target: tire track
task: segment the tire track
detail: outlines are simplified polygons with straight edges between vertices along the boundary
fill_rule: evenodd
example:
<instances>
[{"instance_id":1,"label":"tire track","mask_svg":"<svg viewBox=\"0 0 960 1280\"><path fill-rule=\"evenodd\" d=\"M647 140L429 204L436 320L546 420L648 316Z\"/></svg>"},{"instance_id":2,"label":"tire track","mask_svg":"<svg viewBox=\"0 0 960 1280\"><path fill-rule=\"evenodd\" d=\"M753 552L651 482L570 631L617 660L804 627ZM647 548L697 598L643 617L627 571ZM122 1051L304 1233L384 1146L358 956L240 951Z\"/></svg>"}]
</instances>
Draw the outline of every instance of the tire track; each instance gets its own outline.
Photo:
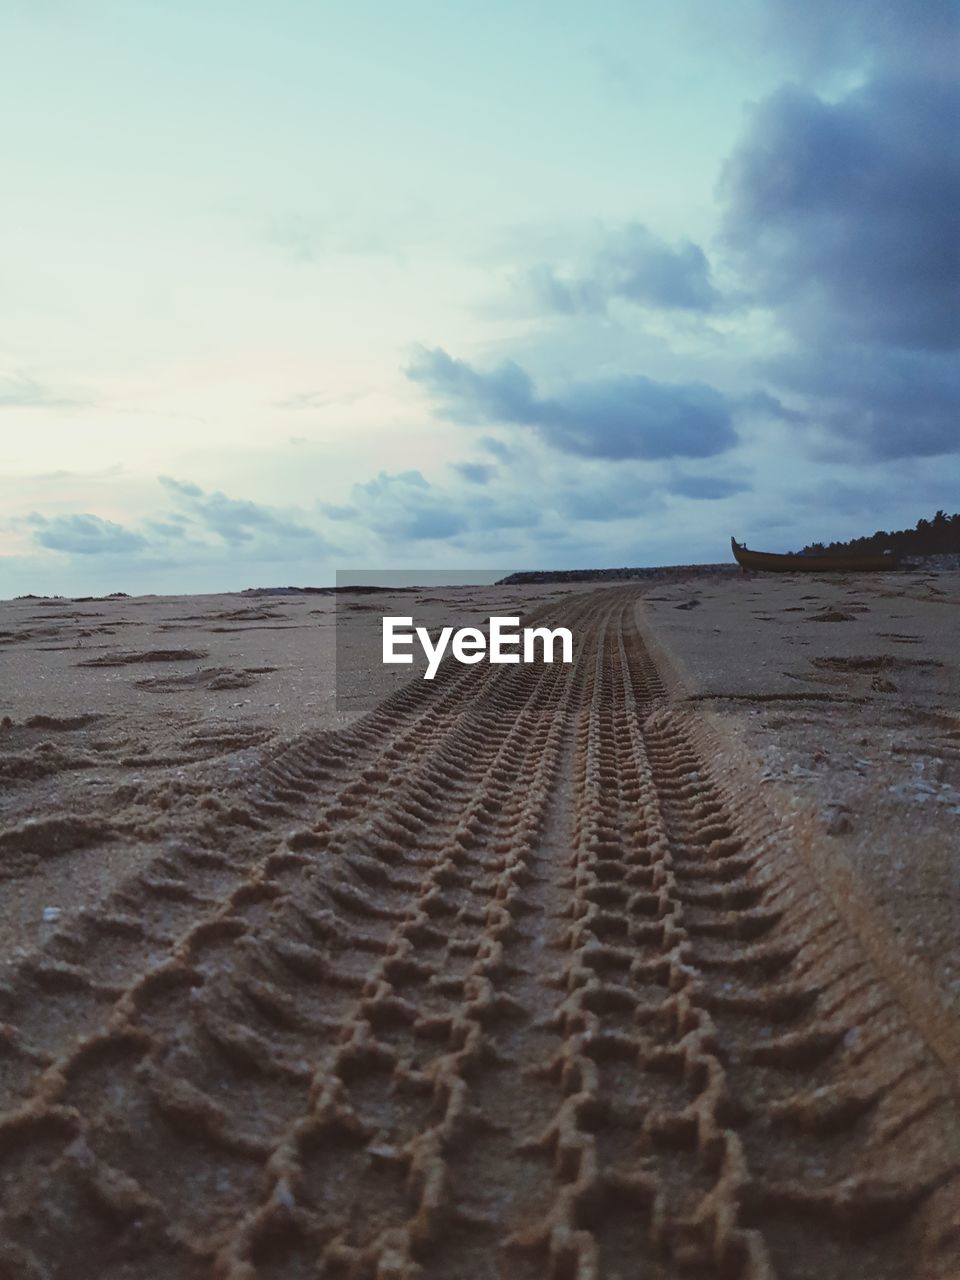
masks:
<instances>
[{"instance_id":1,"label":"tire track","mask_svg":"<svg viewBox=\"0 0 960 1280\"><path fill-rule=\"evenodd\" d=\"M404 912L372 899L368 880L382 881L378 860L396 860L397 845L424 831L425 854L461 827L460 807L510 732L512 710L523 703L540 677L528 667L521 682L475 681L473 702L464 708L458 671L427 710L421 690L396 696L402 732L383 746L383 707L356 734L342 735L330 746L309 744L294 760L268 765L266 785L258 779L257 806L269 809L282 791L288 820L292 801L300 799L304 775L345 748L377 744L376 763L336 794L310 829L299 830L287 841L296 851L269 852L218 902L199 891L200 870L177 867L171 858L117 896L126 910L97 924L132 941L133 952L157 938L149 929L153 914L174 934L181 923L196 921L169 946L162 937L159 962L121 993L90 976L100 957L87 924L55 940L48 956L26 962L8 986L9 1005L19 1013L19 1025L8 1025L9 1064L40 1080L37 1090L7 1114L15 1162L35 1123L46 1137L54 1114L63 1158L56 1171L75 1178L78 1164L90 1164L90 1094L110 1095L106 1127L113 1164L132 1168L147 1187L160 1176L159 1194L130 1191L129 1217L157 1219L159 1248L175 1242L204 1257L211 1243L196 1234L210 1225L193 1219L236 1199L239 1186L255 1182L269 1140L236 1124L237 1116L287 1117L291 1103L290 1063L278 1061L266 1042L224 1014L225 994L216 992L212 1014L197 999L212 967L208 992L246 943L260 972L250 979L249 999L276 1039L276 1023L298 1011L309 1029L331 1035L337 1011L361 989L371 953L380 950L385 921ZM182 1211L164 1168L191 1168L202 1185L183 1213L187 1226L167 1229ZM303 887L321 851L336 872L309 897ZM198 1132L232 1156L229 1170L195 1148ZM272 1088L251 1085L246 1069L257 1058L270 1066ZM105 1076L130 1081L125 1118L115 1104L117 1090ZM28 1254L15 1248L15 1230L8 1243L19 1274L26 1274ZM277 978L306 981L295 1001ZM64 1059L54 1059L47 1044L76 1043ZM65 948L86 957L86 969L59 954ZM385 885L408 896L418 881ZM372 798L367 812L355 821L361 795ZM29 1038L30 1031L45 1037L42 1049ZM161 1113L166 1125L157 1132L154 1112ZM322 981L326 989L315 1000L312 988ZM77 1085L77 1075L95 1080L91 1086ZM219 1184L219 1196L211 1192L210 1176ZM189 1151L178 1141L187 1130ZM390 798L377 808L378 792Z\"/></svg>"},{"instance_id":2,"label":"tire track","mask_svg":"<svg viewBox=\"0 0 960 1280\"><path fill-rule=\"evenodd\" d=\"M100 917L83 917L9 968L0 990L0 1275L34 1280L85 1277L439 1277L587 1280L603 1277L928 1277L948 1280L956 1211L957 1105L951 1082L761 805L750 779L729 780L716 744L693 712L673 709L634 622L635 591L606 590L541 614L572 627L581 642L574 666L442 667L434 688L411 684L345 733L305 737L272 755L234 792L199 801L197 829L117 892Z\"/></svg>"}]
</instances>

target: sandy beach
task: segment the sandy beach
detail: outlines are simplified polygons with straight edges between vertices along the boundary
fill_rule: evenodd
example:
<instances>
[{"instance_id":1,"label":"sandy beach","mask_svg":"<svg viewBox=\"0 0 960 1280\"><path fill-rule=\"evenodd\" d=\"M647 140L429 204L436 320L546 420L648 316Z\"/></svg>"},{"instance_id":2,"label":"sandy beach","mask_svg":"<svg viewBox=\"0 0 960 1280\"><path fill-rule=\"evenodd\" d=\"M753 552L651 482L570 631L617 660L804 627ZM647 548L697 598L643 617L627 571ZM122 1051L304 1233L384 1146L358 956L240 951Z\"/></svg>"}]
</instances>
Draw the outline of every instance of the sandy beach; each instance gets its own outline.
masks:
<instances>
[{"instance_id":1,"label":"sandy beach","mask_svg":"<svg viewBox=\"0 0 960 1280\"><path fill-rule=\"evenodd\" d=\"M952 1278L960 1239L960 664L955 647L960 572L679 579L651 584L564 584L423 590L390 597L240 595L13 601L0 604L0 940L1 1276L8 1277L571 1277ZM432 686L401 669L371 668L335 684L336 639L389 613L413 613L429 627L531 612L572 629L578 650L573 666L463 667L447 661Z\"/></svg>"},{"instance_id":2,"label":"sandy beach","mask_svg":"<svg viewBox=\"0 0 960 1280\"><path fill-rule=\"evenodd\" d=\"M16 2L0 5L4 111L0 455L0 1280L960 1280L960 245L959 0L550 5Z\"/></svg>"}]
</instances>

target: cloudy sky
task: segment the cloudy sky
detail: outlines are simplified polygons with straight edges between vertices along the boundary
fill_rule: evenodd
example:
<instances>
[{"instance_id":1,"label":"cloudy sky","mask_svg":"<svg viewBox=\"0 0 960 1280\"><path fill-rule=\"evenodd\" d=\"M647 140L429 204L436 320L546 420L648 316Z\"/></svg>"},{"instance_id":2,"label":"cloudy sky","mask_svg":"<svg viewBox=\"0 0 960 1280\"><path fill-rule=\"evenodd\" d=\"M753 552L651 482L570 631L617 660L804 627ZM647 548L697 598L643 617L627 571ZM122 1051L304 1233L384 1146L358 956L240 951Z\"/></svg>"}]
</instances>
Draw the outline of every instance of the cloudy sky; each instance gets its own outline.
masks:
<instances>
[{"instance_id":1,"label":"cloudy sky","mask_svg":"<svg viewBox=\"0 0 960 1280\"><path fill-rule=\"evenodd\" d=\"M954 0L730 0L596 0L409 1L377 0L3 0L0 9L3 238L0 251L0 594L184 591L330 581L337 567L559 567L725 560L731 533L769 550L914 523L920 515L960 507L960 311L958 13Z\"/></svg>"}]
</instances>

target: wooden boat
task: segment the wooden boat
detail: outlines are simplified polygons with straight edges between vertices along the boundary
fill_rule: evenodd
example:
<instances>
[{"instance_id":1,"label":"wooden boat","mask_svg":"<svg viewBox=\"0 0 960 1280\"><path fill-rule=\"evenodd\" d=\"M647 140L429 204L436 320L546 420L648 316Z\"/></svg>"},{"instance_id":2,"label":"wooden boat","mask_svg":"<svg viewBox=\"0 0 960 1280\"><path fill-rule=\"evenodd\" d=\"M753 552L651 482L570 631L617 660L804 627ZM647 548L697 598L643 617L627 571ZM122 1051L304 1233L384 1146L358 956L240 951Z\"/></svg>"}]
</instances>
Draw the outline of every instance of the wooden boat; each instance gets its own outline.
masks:
<instances>
[{"instance_id":1,"label":"wooden boat","mask_svg":"<svg viewBox=\"0 0 960 1280\"><path fill-rule=\"evenodd\" d=\"M778 572L846 572L851 573L893 570L898 568L898 556L892 552L862 555L843 552L827 554L781 554L752 551L731 537L731 544L735 560L745 569Z\"/></svg>"}]
</instances>

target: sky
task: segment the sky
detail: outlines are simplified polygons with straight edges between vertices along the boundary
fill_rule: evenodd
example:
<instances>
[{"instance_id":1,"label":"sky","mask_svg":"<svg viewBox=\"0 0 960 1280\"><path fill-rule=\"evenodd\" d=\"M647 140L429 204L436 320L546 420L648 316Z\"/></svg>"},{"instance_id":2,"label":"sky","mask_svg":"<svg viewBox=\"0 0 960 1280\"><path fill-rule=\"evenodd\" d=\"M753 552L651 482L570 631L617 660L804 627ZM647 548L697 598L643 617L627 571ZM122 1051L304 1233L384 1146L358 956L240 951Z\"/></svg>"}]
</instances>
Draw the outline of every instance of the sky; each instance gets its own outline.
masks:
<instances>
[{"instance_id":1,"label":"sky","mask_svg":"<svg viewBox=\"0 0 960 1280\"><path fill-rule=\"evenodd\" d=\"M771 551L906 526L960 501L960 232L960 12L956 0L729 0L595 0L489 0L482 5L382 0L0 0L0 208L0 596L237 590L251 585L325 585L342 569L554 568L709 562L729 559L729 535Z\"/></svg>"}]
</instances>

